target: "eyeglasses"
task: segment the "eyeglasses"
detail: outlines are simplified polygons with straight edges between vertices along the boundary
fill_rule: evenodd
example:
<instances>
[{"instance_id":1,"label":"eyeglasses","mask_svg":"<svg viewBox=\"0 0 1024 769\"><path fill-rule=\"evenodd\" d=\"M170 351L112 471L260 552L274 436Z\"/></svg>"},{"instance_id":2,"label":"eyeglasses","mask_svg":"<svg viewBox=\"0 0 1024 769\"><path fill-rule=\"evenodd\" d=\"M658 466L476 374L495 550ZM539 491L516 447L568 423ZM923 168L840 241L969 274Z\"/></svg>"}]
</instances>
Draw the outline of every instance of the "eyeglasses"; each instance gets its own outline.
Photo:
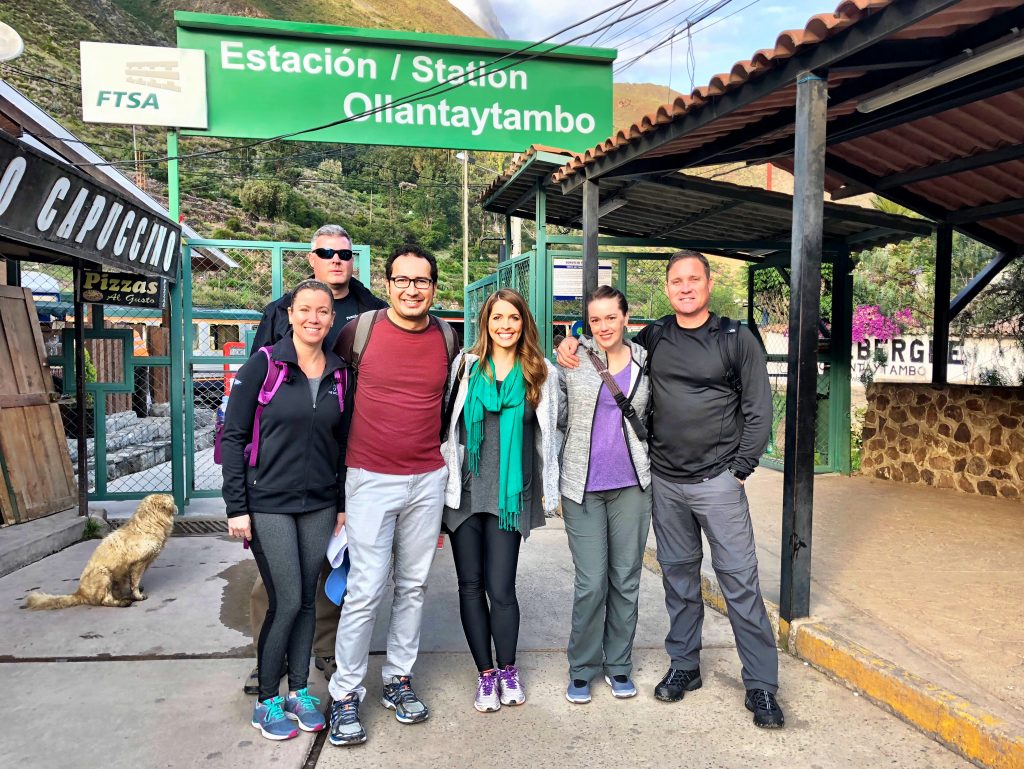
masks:
<instances>
[{"instance_id":1,"label":"eyeglasses","mask_svg":"<svg viewBox=\"0 0 1024 769\"><path fill-rule=\"evenodd\" d=\"M316 248L311 252L321 259L326 260L331 260L337 255L342 261L349 261L353 259L353 251L349 249Z\"/></svg>"},{"instance_id":2,"label":"eyeglasses","mask_svg":"<svg viewBox=\"0 0 1024 769\"><path fill-rule=\"evenodd\" d=\"M421 290L429 288L433 285L433 279L422 277L415 278L415 279L403 276L389 278L390 282L398 289L405 289L412 285Z\"/></svg>"}]
</instances>

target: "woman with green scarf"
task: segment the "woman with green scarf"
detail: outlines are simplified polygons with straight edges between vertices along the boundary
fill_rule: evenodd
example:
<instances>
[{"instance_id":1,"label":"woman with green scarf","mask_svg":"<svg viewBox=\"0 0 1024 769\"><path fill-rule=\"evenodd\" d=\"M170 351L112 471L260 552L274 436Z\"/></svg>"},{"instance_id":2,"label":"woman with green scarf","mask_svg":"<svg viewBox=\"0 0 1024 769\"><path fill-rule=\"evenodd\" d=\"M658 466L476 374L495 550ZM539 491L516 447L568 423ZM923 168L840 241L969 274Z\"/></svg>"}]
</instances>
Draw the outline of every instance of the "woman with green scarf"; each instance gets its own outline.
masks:
<instances>
[{"instance_id":1,"label":"woman with green scarf","mask_svg":"<svg viewBox=\"0 0 1024 769\"><path fill-rule=\"evenodd\" d=\"M496 711L503 705L521 705L526 698L516 661L520 614L514 586L520 545L533 528L544 525L545 511L554 512L559 502L558 434L557 429L559 390L557 372L541 353L536 325L523 296L509 288L491 294L480 309L477 344L453 363L449 431L442 449L449 471L443 526L449 535L457 572L461 621L478 672L475 708L482 712Z\"/></svg>"}]
</instances>

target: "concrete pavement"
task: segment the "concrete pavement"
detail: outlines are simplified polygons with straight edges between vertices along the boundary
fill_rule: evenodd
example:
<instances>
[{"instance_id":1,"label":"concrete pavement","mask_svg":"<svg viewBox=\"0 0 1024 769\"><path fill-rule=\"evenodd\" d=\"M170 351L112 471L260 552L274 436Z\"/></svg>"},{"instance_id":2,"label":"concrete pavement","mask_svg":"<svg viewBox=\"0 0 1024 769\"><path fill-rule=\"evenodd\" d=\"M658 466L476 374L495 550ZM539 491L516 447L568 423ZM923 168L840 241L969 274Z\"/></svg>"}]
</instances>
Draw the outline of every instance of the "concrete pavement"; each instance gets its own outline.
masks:
<instances>
[{"instance_id":1,"label":"concrete pavement","mask_svg":"<svg viewBox=\"0 0 1024 769\"><path fill-rule=\"evenodd\" d=\"M660 580L645 570L636 651L639 698L617 702L600 683L590 706L573 706L564 700L566 642L573 576L564 533L557 518L523 545L518 592L522 606L521 665L529 699L525 707L484 715L472 709L474 673L459 623L453 565L447 546L435 561L427 603L418 685L434 711L431 721L414 727L401 726L371 699L364 706L371 742L349 750L324 746L316 766L476 767L496 763L540 767L586 763L592 766L748 766L766 759L824 767L877 765L883 761L903 767L967 767L963 760L805 665L782 655L782 699L789 726L779 733L756 731L743 707L738 662L726 618L708 611L704 635L705 687L674 706L655 701L649 692L667 665L661 642L667 626ZM254 573L252 558L234 541L219 537L173 538L144 581L151 598L128 609L78 607L58 612L30 612L17 608L28 590L69 591L96 543L82 543L0 579L0 686L10 694L0 744L5 766L98 768L303 766L313 739L308 734L284 744L263 740L248 723L252 703L239 688L252 663L247 627L247 597ZM379 674L380 656L373 656L369 681L372 694ZM324 681L314 669L310 679L313 692L323 697ZM380 626L372 648L384 648Z\"/></svg>"},{"instance_id":2,"label":"concrete pavement","mask_svg":"<svg viewBox=\"0 0 1024 769\"><path fill-rule=\"evenodd\" d=\"M1020 503L858 477L820 476L815 479L811 618L790 629L791 650L984 766L1024 768L1024 529L1021 525L1024 508ZM778 603L780 566L782 474L761 469L747 483L757 541L762 588L767 601ZM704 565L708 600L714 605L721 603L707 552Z\"/></svg>"}]
</instances>

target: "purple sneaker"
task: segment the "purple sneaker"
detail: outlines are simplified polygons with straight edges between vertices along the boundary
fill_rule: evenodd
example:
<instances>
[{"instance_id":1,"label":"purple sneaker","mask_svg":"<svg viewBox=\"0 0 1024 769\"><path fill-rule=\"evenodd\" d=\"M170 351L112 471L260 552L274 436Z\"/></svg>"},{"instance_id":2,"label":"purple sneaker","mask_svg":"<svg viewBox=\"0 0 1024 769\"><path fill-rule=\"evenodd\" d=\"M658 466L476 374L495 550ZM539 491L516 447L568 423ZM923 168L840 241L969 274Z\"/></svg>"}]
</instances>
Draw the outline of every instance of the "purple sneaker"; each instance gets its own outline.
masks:
<instances>
[{"instance_id":1,"label":"purple sneaker","mask_svg":"<svg viewBox=\"0 0 1024 769\"><path fill-rule=\"evenodd\" d=\"M504 668L498 670L498 686L500 702L503 705L518 705L523 704L526 700L525 693L519 679L519 670L513 665L509 665Z\"/></svg>"},{"instance_id":2,"label":"purple sneaker","mask_svg":"<svg viewBox=\"0 0 1024 769\"><path fill-rule=\"evenodd\" d=\"M499 672L493 669L479 673L474 706L479 712L493 712L499 710L501 706L498 690Z\"/></svg>"}]
</instances>

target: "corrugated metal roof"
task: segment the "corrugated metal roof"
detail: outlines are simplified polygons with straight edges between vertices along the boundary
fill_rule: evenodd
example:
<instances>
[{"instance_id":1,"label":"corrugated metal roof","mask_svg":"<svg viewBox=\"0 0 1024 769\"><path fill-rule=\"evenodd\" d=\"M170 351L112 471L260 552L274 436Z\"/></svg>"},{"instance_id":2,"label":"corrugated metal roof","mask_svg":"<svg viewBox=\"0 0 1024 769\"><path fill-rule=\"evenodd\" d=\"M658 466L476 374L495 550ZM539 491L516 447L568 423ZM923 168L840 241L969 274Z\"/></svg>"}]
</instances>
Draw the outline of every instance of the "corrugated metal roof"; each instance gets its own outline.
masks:
<instances>
[{"instance_id":1,"label":"corrugated metal roof","mask_svg":"<svg viewBox=\"0 0 1024 769\"><path fill-rule=\"evenodd\" d=\"M1018 0L962 0L945 4L890 0L846 0L832 13L813 16L802 29L782 32L772 48L762 49L695 91L659 108L585 153L576 155L552 176L566 190L576 185L580 170L599 176L627 161L678 160L677 168L739 160L790 165L785 156L792 152L793 114L796 91L790 66L774 81L766 78L797 55L827 62L830 97L827 152L832 166L825 188L842 196L848 190L874 189L894 174L936 165L1005 147L1024 145L1024 68L1018 60L998 68L1009 73L1000 83L998 73L961 80L939 92L932 107L911 111L903 105L871 115L876 129L856 108L870 91L892 87L890 83L986 43L1000 39L1024 27L1024 4ZM882 193L939 220L948 219L985 242L1019 244L1024 242L1024 217L1016 208L966 224L965 209L1024 199L1024 162L1015 158L966 171L886 189ZM843 47L858 24L881 14L880 22L899 13L909 22L884 34L885 25L872 23L859 46ZM897 49L922 61L885 70L876 64ZM940 101L946 92L957 95L954 103ZM717 113L709 120L704 111L713 104ZM752 88L755 97L732 99ZM726 94L733 101L719 103Z\"/></svg>"},{"instance_id":2,"label":"corrugated metal roof","mask_svg":"<svg viewBox=\"0 0 1024 769\"><path fill-rule=\"evenodd\" d=\"M788 248L791 230L792 196L678 173L657 179L603 179L601 187L601 205L613 200L626 201L600 217L600 231L605 235L664 240L667 245L684 241L700 244L701 251L739 256L755 256ZM857 206L826 203L824 225L826 241L844 241L857 250L896 242L931 232L931 225L923 220L891 215ZM550 186L551 158L541 160L535 157L534 163L525 163L494 187L484 203L485 210L530 218L534 218L536 197L530 194L541 177ZM546 223L579 228L582 208L581 188L562 195L556 189L546 199Z\"/></svg>"}]
</instances>

